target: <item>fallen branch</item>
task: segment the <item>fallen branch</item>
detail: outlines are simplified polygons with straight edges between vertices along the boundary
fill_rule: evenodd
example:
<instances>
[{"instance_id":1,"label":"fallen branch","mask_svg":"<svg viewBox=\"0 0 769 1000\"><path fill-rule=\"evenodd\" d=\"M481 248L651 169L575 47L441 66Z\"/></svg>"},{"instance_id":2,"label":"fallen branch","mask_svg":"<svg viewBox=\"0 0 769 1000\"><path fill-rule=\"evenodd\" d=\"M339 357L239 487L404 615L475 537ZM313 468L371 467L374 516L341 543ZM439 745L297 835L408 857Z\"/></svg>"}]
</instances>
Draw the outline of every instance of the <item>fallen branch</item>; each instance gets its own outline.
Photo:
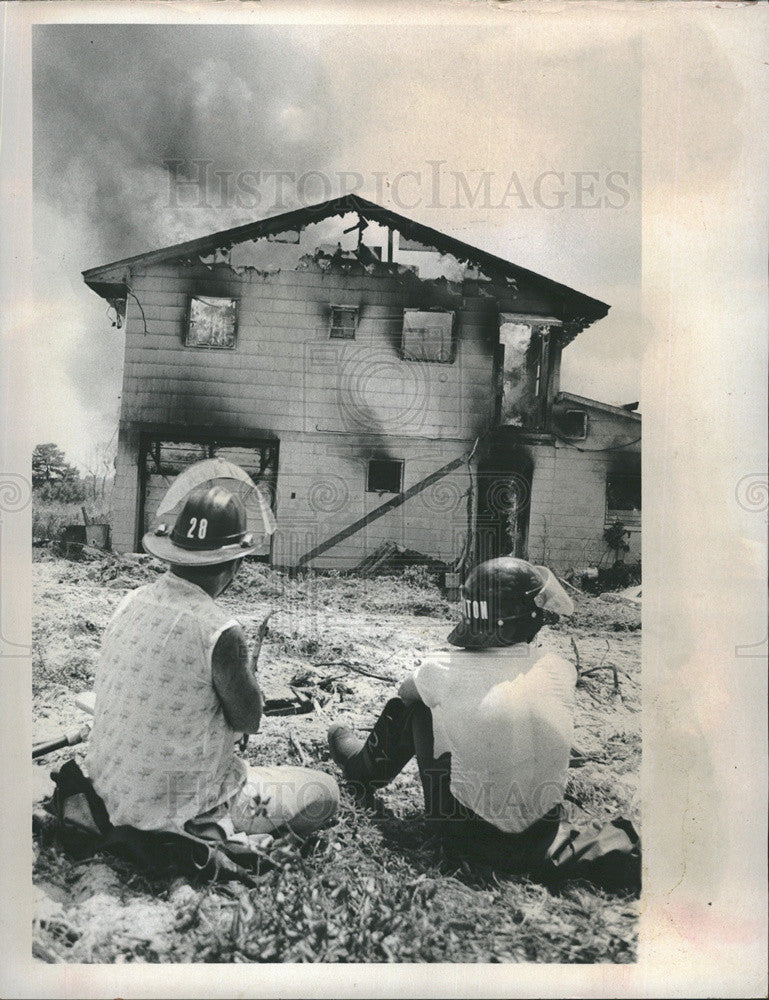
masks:
<instances>
[{"instance_id":1,"label":"fallen branch","mask_svg":"<svg viewBox=\"0 0 769 1000\"><path fill-rule=\"evenodd\" d=\"M616 668L609 664L604 665L600 664L596 666L582 671L580 676L585 677L593 675L602 670L616 670Z\"/></svg>"},{"instance_id":2,"label":"fallen branch","mask_svg":"<svg viewBox=\"0 0 769 1000\"><path fill-rule=\"evenodd\" d=\"M635 683L635 681L627 671L608 664L604 665L600 663L598 666L590 668L582 672L581 676L589 676L593 675L600 670L611 670L623 675L630 683Z\"/></svg>"},{"instance_id":3,"label":"fallen branch","mask_svg":"<svg viewBox=\"0 0 769 1000\"><path fill-rule=\"evenodd\" d=\"M570 641L576 658L576 668L578 676L578 683L582 678L594 675L599 671L603 669L612 670L614 691L621 696L618 672L618 668L613 664L608 664L604 665L604 661L609 651L610 645L607 639L607 649L598 665L584 670L581 669L579 652L575 641L572 636ZM629 675L624 671L621 672L630 680ZM590 691L589 688L583 685L584 690Z\"/></svg>"},{"instance_id":4,"label":"fallen branch","mask_svg":"<svg viewBox=\"0 0 769 1000\"><path fill-rule=\"evenodd\" d=\"M304 748L294 733L290 728L289 733L289 739L297 754L304 765L309 764L309 757Z\"/></svg>"},{"instance_id":5,"label":"fallen branch","mask_svg":"<svg viewBox=\"0 0 769 1000\"><path fill-rule=\"evenodd\" d=\"M594 675L601 670L611 670L613 677L613 690L622 698L620 689L618 671L617 667L612 664L600 664L595 667L586 670L579 674L579 679ZM590 690L586 686L582 686L584 690ZM623 670L623 674L627 675Z\"/></svg>"},{"instance_id":6,"label":"fallen branch","mask_svg":"<svg viewBox=\"0 0 769 1000\"><path fill-rule=\"evenodd\" d=\"M380 674L376 672L370 671L356 665L350 664L350 669L357 673L389 683L396 683L396 678L392 677L392 676Z\"/></svg>"},{"instance_id":7,"label":"fallen branch","mask_svg":"<svg viewBox=\"0 0 769 1000\"><path fill-rule=\"evenodd\" d=\"M311 698L312 703L314 707L314 710L319 719L327 723L330 723L330 719L317 699Z\"/></svg>"},{"instance_id":8,"label":"fallen branch","mask_svg":"<svg viewBox=\"0 0 769 1000\"><path fill-rule=\"evenodd\" d=\"M314 666L341 666L360 674L390 683L396 683L397 679L391 676L380 674L366 669L362 667L347 661L322 661L311 664Z\"/></svg>"},{"instance_id":9,"label":"fallen branch","mask_svg":"<svg viewBox=\"0 0 769 1000\"><path fill-rule=\"evenodd\" d=\"M581 676L581 671L579 650L573 637L571 637L571 645L575 655L576 661L576 668L578 676Z\"/></svg>"}]
</instances>

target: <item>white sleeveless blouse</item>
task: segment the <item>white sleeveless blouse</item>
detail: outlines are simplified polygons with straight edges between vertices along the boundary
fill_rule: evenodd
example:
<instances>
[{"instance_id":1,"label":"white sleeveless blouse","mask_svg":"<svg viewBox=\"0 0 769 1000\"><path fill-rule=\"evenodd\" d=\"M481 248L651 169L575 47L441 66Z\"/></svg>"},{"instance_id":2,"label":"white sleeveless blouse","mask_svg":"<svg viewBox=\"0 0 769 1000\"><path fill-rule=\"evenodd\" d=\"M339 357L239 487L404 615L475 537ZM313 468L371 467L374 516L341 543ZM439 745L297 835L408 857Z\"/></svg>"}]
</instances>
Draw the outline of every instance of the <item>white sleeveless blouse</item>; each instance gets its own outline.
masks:
<instances>
[{"instance_id":1,"label":"white sleeveless blouse","mask_svg":"<svg viewBox=\"0 0 769 1000\"><path fill-rule=\"evenodd\" d=\"M168 572L155 582L130 592L118 607L105 632L95 686L96 710L85 766L98 794L103 798L113 825L127 824L146 830L181 830L185 822L231 799L245 783L246 765L233 751L237 734L228 726L212 680L211 653L222 631L235 624L201 588Z\"/></svg>"}]
</instances>

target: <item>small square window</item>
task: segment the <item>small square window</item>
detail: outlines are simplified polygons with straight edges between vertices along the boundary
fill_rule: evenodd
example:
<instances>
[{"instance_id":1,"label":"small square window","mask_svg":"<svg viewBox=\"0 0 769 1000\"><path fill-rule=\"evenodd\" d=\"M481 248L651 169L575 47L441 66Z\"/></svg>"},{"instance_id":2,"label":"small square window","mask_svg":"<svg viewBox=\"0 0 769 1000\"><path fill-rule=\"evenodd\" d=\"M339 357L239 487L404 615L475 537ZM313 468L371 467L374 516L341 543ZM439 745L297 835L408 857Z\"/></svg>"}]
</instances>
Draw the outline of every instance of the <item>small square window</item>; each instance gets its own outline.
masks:
<instances>
[{"instance_id":1,"label":"small square window","mask_svg":"<svg viewBox=\"0 0 769 1000\"><path fill-rule=\"evenodd\" d=\"M563 436L575 440L585 440L587 436L588 420L588 415L586 411L575 409L568 409L562 413L558 422Z\"/></svg>"},{"instance_id":2,"label":"small square window","mask_svg":"<svg viewBox=\"0 0 769 1000\"><path fill-rule=\"evenodd\" d=\"M367 492L390 493L400 493L402 489L403 461L393 460L371 459L368 464Z\"/></svg>"},{"instance_id":3,"label":"small square window","mask_svg":"<svg viewBox=\"0 0 769 1000\"><path fill-rule=\"evenodd\" d=\"M354 339L357 325L358 311L356 307L336 306L331 306L330 337L337 339Z\"/></svg>"},{"instance_id":4,"label":"small square window","mask_svg":"<svg viewBox=\"0 0 769 1000\"><path fill-rule=\"evenodd\" d=\"M453 311L425 311L406 308L403 319L402 356L404 360L423 361L453 363L453 335L454 315Z\"/></svg>"},{"instance_id":5,"label":"small square window","mask_svg":"<svg viewBox=\"0 0 769 1000\"><path fill-rule=\"evenodd\" d=\"M185 346L232 349L235 345L236 329L237 299L203 296L195 296L190 298L188 322L185 340Z\"/></svg>"}]
</instances>

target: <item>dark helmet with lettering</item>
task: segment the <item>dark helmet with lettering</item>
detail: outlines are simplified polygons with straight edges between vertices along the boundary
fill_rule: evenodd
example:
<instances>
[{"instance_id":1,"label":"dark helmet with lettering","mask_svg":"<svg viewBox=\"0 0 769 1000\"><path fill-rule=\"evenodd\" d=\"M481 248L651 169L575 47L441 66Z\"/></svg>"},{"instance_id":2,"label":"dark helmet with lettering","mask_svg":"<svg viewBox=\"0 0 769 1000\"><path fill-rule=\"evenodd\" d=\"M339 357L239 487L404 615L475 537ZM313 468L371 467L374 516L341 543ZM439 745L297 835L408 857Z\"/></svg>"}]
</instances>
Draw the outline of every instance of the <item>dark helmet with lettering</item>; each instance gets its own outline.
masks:
<instances>
[{"instance_id":1,"label":"dark helmet with lettering","mask_svg":"<svg viewBox=\"0 0 769 1000\"><path fill-rule=\"evenodd\" d=\"M198 487L189 494L173 528L168 524L161 524L143 536L142 545L147 552L171 564L185 566L202 566L219 564L239 559L255 551L254 535L247 533L247 518L245 509L240 499L222 487Z\"/></svg>"},{"instance_id":2,"label":"dark helmet with lettering","mask_svg":"<svg viewBox=\"0 0 769 1000\"><path fill-rule=\"evenodd\" d=\"M543 566L535 566L521 559L509 556L492 559L478 565L469 575L462 588L462 620L447 638L455 646L478 649L504 646L531 641L541 626L544 618L543 611L548 610L557 614L571 614L574 609L572 602L550 570Z\"/></svg>"}]
</instances>

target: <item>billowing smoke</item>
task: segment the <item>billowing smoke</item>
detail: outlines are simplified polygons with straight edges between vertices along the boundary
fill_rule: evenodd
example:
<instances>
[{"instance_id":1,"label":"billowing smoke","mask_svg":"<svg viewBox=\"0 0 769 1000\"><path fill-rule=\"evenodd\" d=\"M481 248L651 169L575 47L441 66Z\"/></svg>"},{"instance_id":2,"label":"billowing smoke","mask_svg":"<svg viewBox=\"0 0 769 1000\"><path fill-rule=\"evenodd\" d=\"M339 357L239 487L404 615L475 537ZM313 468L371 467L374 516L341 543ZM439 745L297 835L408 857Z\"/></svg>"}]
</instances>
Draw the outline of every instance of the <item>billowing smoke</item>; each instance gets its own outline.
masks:
<instances>
[{"instance_id":1,"label":"billowing smoke","mask_svg":"<svg viewBox=\"0 0 769 1000\"><path fill-rule=\"evenodd\" d=\"M329 38L323 49L324 61L314 57L315 50L289 30L238 26L67 25L35 28L33 77L35 116L35 193L62 211L88 219L92 241L86 267L269 214L270 206L244 209L235 203L233 180L242 171L325 169L331 151L336 154L352 140L349 123L325 68L333 40ZM200 184L171 190L171 173Z\"/></svg>"},{"instance_id":2,"label":"billowing smoke","mask_svg":"<svg viewBox=\"0 0 769 1000\"><path fill-rule=\"evenodd\" d=\"M41 441L55 437L73 459L82 462L91 442L113 436L119 410L123 335L111 329L104 306L82 282L80 270L273 214L273 204L239 205L230 187L241 171L328 171L331 156L344 156L357 136L342 104L345 94L333 86L326 68L343 40L314 26L309 40L306 29L203 26L83 25L36 26L33 36L35 293L38 318L36 351L48 365L33 412L33 432ZM201 183L179 187L171 183L173 174ZM66 427L54 416L68 412ZM287 208L294 192L286 186Z\"/></svg>"}]
</instances>

